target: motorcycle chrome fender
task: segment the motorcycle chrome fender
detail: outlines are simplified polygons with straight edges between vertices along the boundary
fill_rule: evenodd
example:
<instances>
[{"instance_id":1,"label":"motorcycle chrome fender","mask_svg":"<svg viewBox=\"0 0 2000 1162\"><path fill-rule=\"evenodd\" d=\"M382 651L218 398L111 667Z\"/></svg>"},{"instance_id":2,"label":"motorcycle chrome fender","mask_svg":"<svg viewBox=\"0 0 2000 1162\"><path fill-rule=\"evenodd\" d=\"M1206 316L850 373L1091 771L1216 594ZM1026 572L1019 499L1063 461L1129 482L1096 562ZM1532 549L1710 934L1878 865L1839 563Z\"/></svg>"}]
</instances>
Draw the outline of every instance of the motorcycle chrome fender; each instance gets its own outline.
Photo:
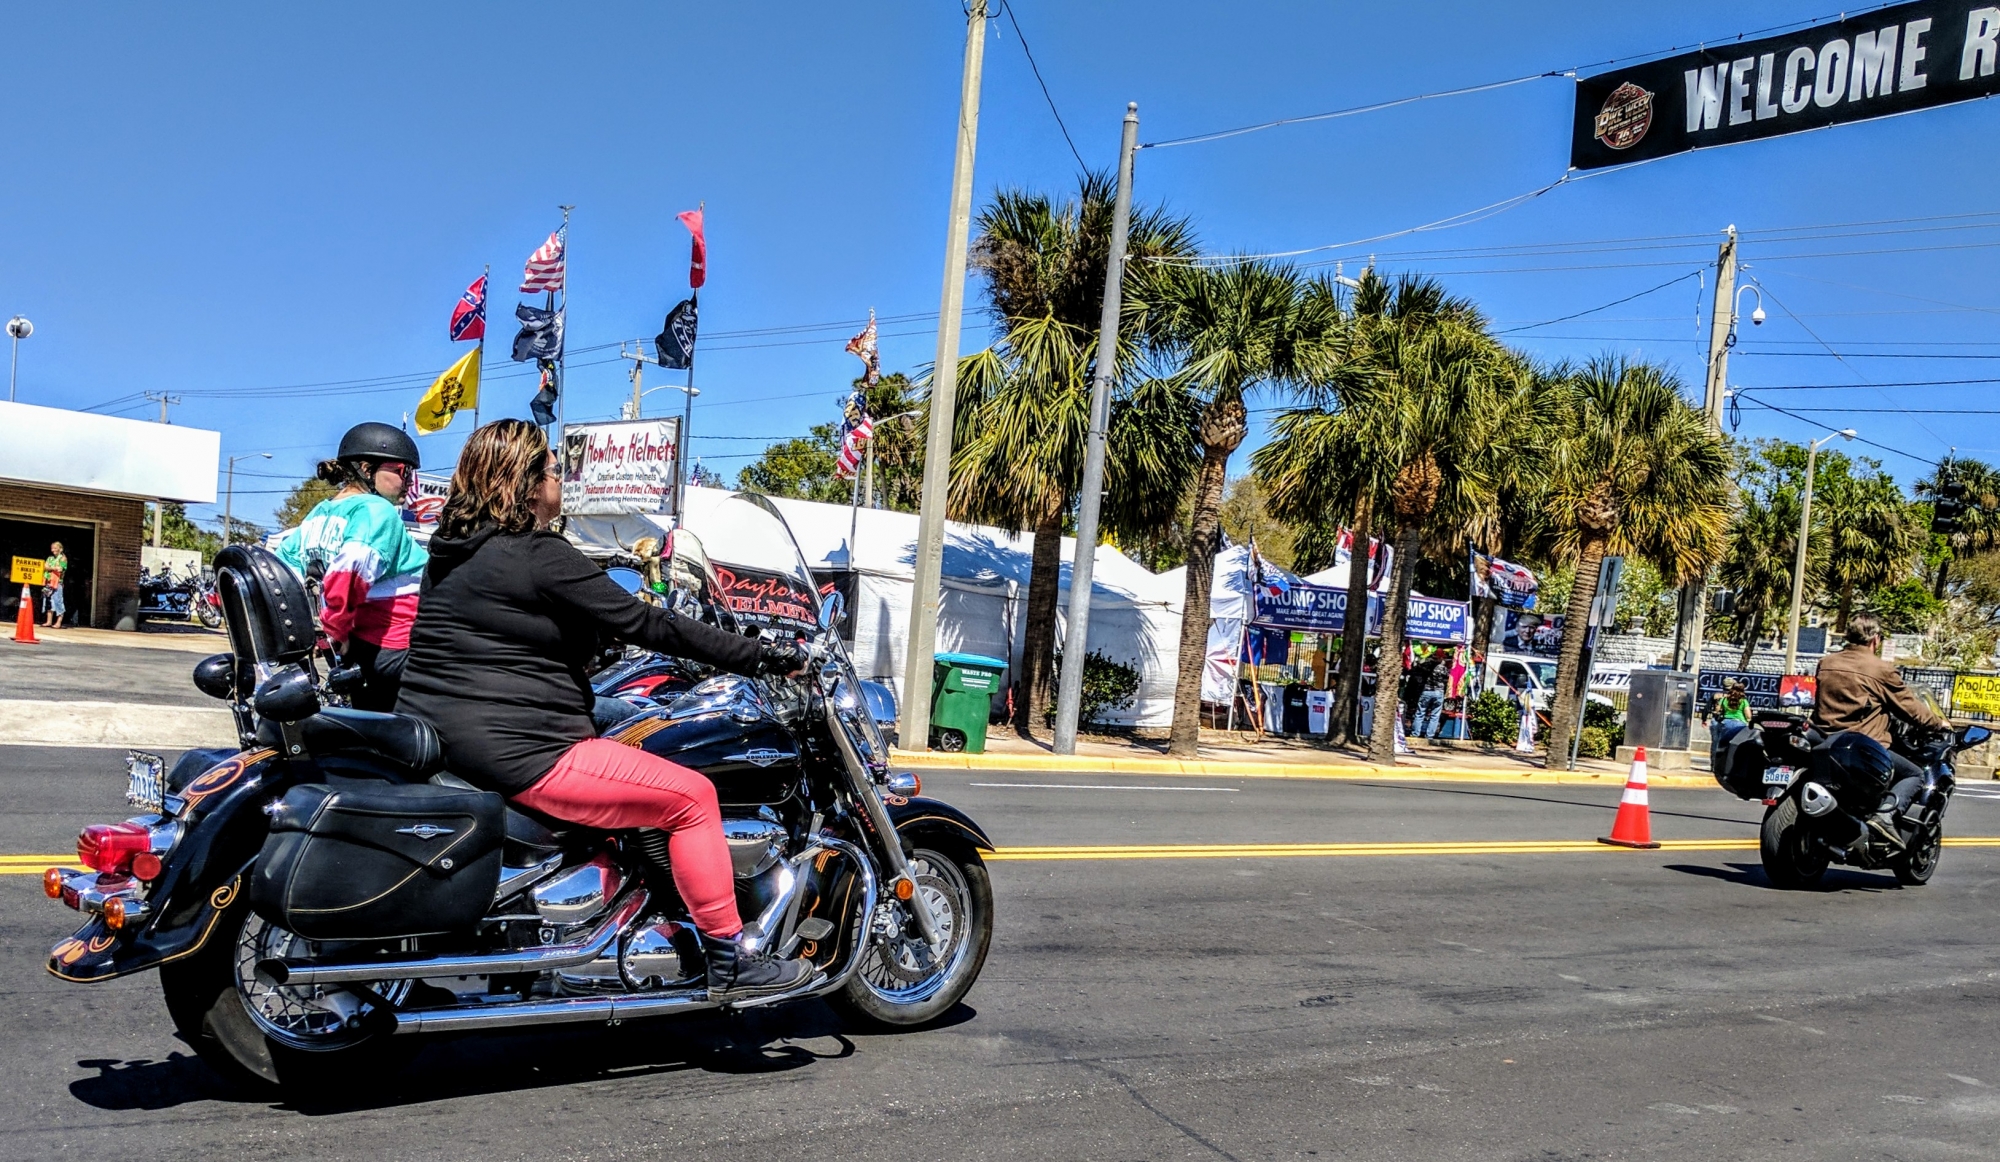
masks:
<instances>
[{"instance_id":1,"label":"motorcycle chrome fender","mask_svg":"<svg viewBox=\"0 0 2000 1162\"><path fill-rule=\"evenodd\" d=\"M221 911L233 901L263 843L269 824L260 807L283 777L283 765L272 751L222 752L204 750L186 752L165 781L165 796L185 831L164 858L160 875L153 881L141 924L114 932L100 914L52 949L46 968L53 975L72 982L97 982L141 972L195 953L205 944Z\"/></svg>"},{"instance_id":2,"label":"motorcycle chrome fender","mask_svg":"<svg viewBox=\"0 0 2000 1162\"><path fill-rule=\"evenodd\" d=\"M908 844L924 834L934 833L969 844L980 850L993 851L996 847L980 826L959 808L943 801L919 796L907 798L892 796L885 798L885 808L896 831Z\"/></svg>"}]
</instances>

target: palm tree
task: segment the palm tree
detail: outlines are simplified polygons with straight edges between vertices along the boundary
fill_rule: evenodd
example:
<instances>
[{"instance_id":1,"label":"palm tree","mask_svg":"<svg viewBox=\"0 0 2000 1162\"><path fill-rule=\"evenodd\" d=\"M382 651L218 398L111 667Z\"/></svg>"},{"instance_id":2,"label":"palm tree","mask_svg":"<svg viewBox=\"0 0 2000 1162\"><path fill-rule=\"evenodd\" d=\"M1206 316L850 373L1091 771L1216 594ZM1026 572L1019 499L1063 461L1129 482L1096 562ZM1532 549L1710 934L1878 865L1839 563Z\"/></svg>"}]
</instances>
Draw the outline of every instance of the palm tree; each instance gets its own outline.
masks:
<instances>
[{"instance_id":1,"label":"palm tree","mask_svg":"<svg viewBox=\"0 0 2000 1162\"><path fill-rule=\"evenodd\" d=\"M1546 763L1564 762L1584 686L1578 672L1600 565L1607 552L1642 556L1675 585L1690 583L1722 556L1729 513L1730 458L1722 438L1708 429L1703 415L1684 401L1677 380L1657 366L1602 357L1569 374L1552 378L1538 409L1547 430L1546 484L1540 495L1539 512L1557 556L1575 567L1560 656Z\"/></svg>"},{"instance_id":2,"label":"palm tree","mask_svg":"<svg viewBox=\"0 0 2000 1162\"><path fill-rule=\"evenodd\" d=\"M1719 565L1718 579L1735 593L1734 613L1742 652L1737 668L1748 668L1768 618L1784 618L1789 608L1800 515L1800 496L1796 487L1778 486L1764 496L1745 490L1738 510L1728 529L1726 554ZM1817 535L1810 540L1807 568L1808 592L1824 558L1825 537Z\"/></svg>"},{"instance_id":3,"label":"palm tree","mask_svg":"<svg viewBox=\"0 0 2000 1162\"><path fill-rule=\"evenodd\" d=\"M1865 594L1902 577L1920 545L1921 531L1895 481L1878 469L1870 475L1835 477L1828 481L1836 486L1816 495L1816 508L1823 504L1829 543L1824 579L1836 598L1835 632L1845 632L1857 590Z\"/></svg>"},{"instance_id":4,"label":"palm tree","mask_svg":"<svg viewBox=\"0 0 2000 1162\"><path fill-rule=\"evenodd\" d=\"M980 216L972 261L986 279L989 307L1002 336L994 345L961 361L950 500L953 515L1035 533L1014 726L1024 738L1039 730L1052 687L1063 525L1075 502L1084 455L1092 370L1109 243L1114 187L1104 174L1087 174L1074 198L1060 201L1042 193L1016 190L1000 192ZM1127 375L1114 402L1108 449L1106 530L1115 533L1172 512L1192 469L1192 410L1172 393L1146 388L1141 377ZM1193 251L1186 220L1143 207L1133 210L1127 251L1135 258L1182 257ZM1121 369L1135 362L1121 354Z\"/></svg>"},{"instance_id":5,"label":"palm tree","mask_svg":"<svg viewBox=\"0 0 2000 1162\"><path fill-rule=\"evenodd\" d=\"M1169 753L1187 758L1196 754L1214 556L1219 546L1219 516L1228 460L1248 434L1247 394L1265 385L1322 377L1344 349L1344 327L1330 286L1309 294L1300 276L1290 267L1248 259L1217 266L1151 266L1133 304L1156 354L1174 365L1173 380L1201 403L1197 442L1202 456L1196 480L1186 550L1186 587Z\"/></svg>"}]
</instances>

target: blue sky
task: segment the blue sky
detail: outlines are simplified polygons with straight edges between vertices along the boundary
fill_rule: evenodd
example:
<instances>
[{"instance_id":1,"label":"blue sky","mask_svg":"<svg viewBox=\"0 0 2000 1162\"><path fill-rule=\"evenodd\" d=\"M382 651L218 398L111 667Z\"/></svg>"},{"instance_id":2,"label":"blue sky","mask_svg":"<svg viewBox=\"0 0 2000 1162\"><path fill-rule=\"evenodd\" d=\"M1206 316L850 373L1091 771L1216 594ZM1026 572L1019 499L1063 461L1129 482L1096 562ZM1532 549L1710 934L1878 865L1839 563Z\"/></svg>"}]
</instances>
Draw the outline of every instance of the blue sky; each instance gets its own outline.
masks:
<instances>
[{"instance_id":1,"label":"blue sky","mask_svg":"<svg viewBox=\"0 0 2000 1162\"><path fill-rule=\"evenodd\" d=\"M185 394L173 421L221 429L226 453L273 452L238 471L239 511L260 518L351 422L399 418L421 391L384 378L432 375L457 357L444 329L455 296L489 262L503 289L572 202L570 350L652 335L685 288L687 241L673 214L707 200L711 257L703 306L695 453L730 477L763 443L829 419L857 364L841 345L873 306L886 320L884 366L913 371L932 357L963 25L956 0L896 0L872 5L37 5L10 12L0 75L9 128L0 195L0 314L26 313L38 330L21 348L22 401L83 408L149 390ZM1992 416L1916 412L1987 407L1991 384L1876 386L2000 376L2000 297L1990 278L2000 218L1936 219L1989 211L2000 108L1979 102L1675 158L1568 185L1475 225L1309 255L1434 273L1479 302L1502 329L1557 319L1657 285L1711 263L1722 226L1738 224L1771 321L1745 333L1730 378L1744 387L1834 385L1764 396L1917 458L1875 451L1905 481L1948 449L2000 459ZM1634 5L1575 3L1348 5L1272 3L1069 4L1015 0L1015 13L1086 163L1109 166L1125 101L1140 101L1145 142L1646 53L1832 15L1809 3ZM1383 235L1534 190L1564 173L1571 93L1567 80L1542 80L1503 90L1139 155L1138 195L1191 215L1210 250L1285 251ZM976 187L1072 187L1077 167L1005 18L990 35ZM1544 359L1615 353L1667 360L1698 386L1705 335L1691 278L1608 311L1509 337ZM609 417L630 388L615 347L571 358L570 418ZM490 378L484 415L525 414L530 379ZM1810 437L1811 425L1746 406L1740 434ZM469 423L424 442L427 462L449 463ZM1790 236L1773 230L1859 222L1893 223ZM505 293L494 295L496 340L511 338ZM983 321L970 315L965 350L983 343Z\"/></svg>"}]
</instances>

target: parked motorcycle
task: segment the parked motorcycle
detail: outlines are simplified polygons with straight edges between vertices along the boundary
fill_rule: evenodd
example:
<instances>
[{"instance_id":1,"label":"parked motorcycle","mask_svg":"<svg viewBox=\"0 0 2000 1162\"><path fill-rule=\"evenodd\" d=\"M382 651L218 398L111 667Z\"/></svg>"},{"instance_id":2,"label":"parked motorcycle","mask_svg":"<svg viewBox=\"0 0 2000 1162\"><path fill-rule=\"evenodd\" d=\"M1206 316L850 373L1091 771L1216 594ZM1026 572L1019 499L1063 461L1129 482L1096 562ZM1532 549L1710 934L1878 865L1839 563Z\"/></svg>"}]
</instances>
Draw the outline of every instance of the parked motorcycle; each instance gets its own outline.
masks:
<instances>
[{"instance_id":1,"label":"parked motorcycle","mask_svg":"<svg viewBox=\"0 0 2000 1162\"><path fill-rule=\"evenodd\" d=\"M1805 716L1781 710L1759 710L1749 724L1725 722L1713 733L1710 766L1718 783L1742 799L1762 799L1766 805L1760 845L1764 870L1774 886L1787 889L1811 887L1833 862L1864 869L1888 868L1904 885L1921 886L1932 878L1941 855L1943 818L1955 786L1952 762L1959 751L1990 739L1991 730L1978 725L1932 730L1898 726L1897 749L1922 767L1922 782L1907 807L1899 808L1891 789L1899 777L1890 749L1859 732L1841 732L1829 737L1815 728Z\"/></svg>"},{"instance_id":2,"label":"parked motorcycle","mask_svg":"<svg viewBox=\"0 0 2000 1162\"><path fill-rule=\"evenodd\" d=\"M140 617L169 617L178 620L198 620L205 628L218 629L223 626L223 613L212 572L193 567L176 576L169 566L156 571L141 568L139 584Z\"/></svg>"},{"instance_id":3,"label":"parked motorcycle","mask_svg":"<svg viewBox=\"0 0 2000 1162\"><path fill-rule=\"evenodd\" d=\"M604 832L530 814L446 771L435 732L420 719L324 706L311 656L316 634L300 579L262 547L229 546L215 563L232 649L196 666L196 685L232 705L242 749L188 751L171 767L144 753L127 758L135 819L84 828L77 849L85 869L50 868L45 891L86 915L82 928L53 948L47 968L63 980L95 983L158 967L171 1020L203 1057L234 1078L303 1086L372 1077L400 1062L420 1033L595 1022L825 998L854 1021L891 1028L924 1024L954 1007L979 976L991 937L994 901L980 853L992 846L976 822L886 766L887 752L835 633L838 603L823 604L806 637L814 661L800 677L757 680L710 672L668 703L620 723L608 736L704 772L717 786L748 947L803 957L818 970L805 986L783 995L719 1003L706 990L702 942L672 886L665 832ZM709 542L720 559L796 580L810 593L812 579L780 515L759 496L736 497ZM672 538L675 564L719 592L703 545L683 532ZM702 615L730 627L731 610L711 600Z\"/></svg>"}]
</instances>

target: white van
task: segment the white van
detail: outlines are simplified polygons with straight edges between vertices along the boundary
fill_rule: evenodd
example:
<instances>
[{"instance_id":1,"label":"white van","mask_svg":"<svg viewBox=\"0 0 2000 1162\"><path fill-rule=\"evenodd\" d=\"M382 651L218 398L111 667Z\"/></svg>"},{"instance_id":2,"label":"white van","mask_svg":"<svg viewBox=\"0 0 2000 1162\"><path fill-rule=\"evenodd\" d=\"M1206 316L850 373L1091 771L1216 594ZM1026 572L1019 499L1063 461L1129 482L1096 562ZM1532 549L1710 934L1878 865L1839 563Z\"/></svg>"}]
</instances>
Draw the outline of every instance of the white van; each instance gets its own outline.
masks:
<instances>
[{"instance_id":1,"label":"white van","mask_svg":"<svg viewBox=\"0 0 2000 1162\"><path fill-rule=\"evenodd\" d=\"M1537 710L1547 711L1552 707L1558 668L1557 659L1544 655L1494 652L1487 655L1485 688L1518 700L1525 696ZM1598 666L1594 664L1590 677L1588 699L1607 705L1616 705L1605 692L1629 689L1631 665Z\"/></svg>"}]
</instances>

